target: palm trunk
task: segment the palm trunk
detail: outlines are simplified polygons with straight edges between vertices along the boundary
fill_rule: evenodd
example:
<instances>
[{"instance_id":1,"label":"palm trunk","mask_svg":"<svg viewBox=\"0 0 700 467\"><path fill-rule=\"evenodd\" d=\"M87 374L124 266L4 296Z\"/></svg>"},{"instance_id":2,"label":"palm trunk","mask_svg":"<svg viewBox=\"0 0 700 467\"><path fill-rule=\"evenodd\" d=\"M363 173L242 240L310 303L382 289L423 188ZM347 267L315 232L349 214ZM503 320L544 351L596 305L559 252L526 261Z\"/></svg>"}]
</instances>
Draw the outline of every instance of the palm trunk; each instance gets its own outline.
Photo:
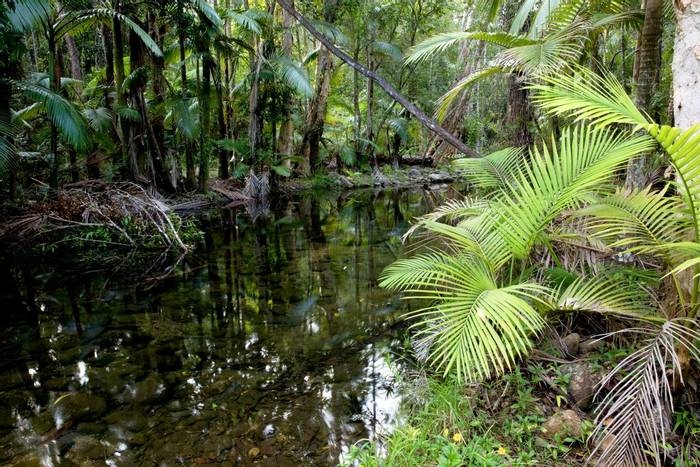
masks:
<instances>
[{"instance_id":1,"label":"palm trunk","mask_svg":"<svg viewBox=\"0 0 700 467\"><path fill-rule=\"evenodd\" d=\"M291 108L289 107L282 121L280 129L279 137L277 141L277 152L283 156L291 156L293 151L293 143L294 129ZM282 53L291 60L292 58L293 37L291 28L293 27L293 16L286 10L282 8L283 24L284 31L282 41ZM291 169L291 161L287 159L284 164Z\"/></svg>"},{"instance_id":2,"label":"palm trunk","mask_svg":"<svg viewBox=\"0 0 700 467\"><path fill-rule=\"evenodd\" d=\"M114 65L114 82L117 99L117 105L124 106L126 101L122 89L124 78L124 54L123 39L121 27L121 22L115 18L112 22L113 29L112 33L113 39ZM121 144L121 163L124 164L128 162L128 142L125 135L129 132L128 126L122 119L115 114L115 129ZM117 2L115 8L118 12L119 3Z\"/></svg>"},{"instance_id":3,"label":"palm trunk","mask_svg":"<svg viewBox=\"0 0 700 467\"><path fill-rule=\"evenodd\" d=\"M198 187L200 192L205 192L209 176L209 149L210 145L209 141L210 117L211 81L211 57L205 56L202 62L202 79L200 99L200 115L201 121L200 140L202 144L200 149Z\"/></svg>"},{"instance_id":4,"label":"palm trunk","mask_svg":"<svg viewBox=\"0 0 700 467\"><path fill-rule=\"evenodd\" d=\"M48 41L49 81L49 86L55 93L60 93L61 69L62 71L60 53L57 47L53 30L48 30ZM50 127L50 149L52 156L52 165L50 179L50 186L56 190L58 187L58 173L60 161L58 150L58 131L55 124L51 122Z\"/></svg>"},{"instance_id":5,"label":"palm trunk","mask_svg":"<svg viewBox=\"0 0 700 467\"><path fill-rule=\"evenodd\" d=\"M180 24L178 24L178 41L180 65L182 100L187 103L188 95L188 86L186 58L186 52L184 26L181 19L183 14L182 9L182 2L178 1ZM185 155L186 175L186 184L189 190L194 188L196 184L195 165L191 142L182 140Z\"/></svg>"},{"instance_id":6,"label":"palm trunk","mask_svg":"<svg viewBox=\"0 0 700 467\"><path fill-rule=\"evenodd\" d=\"M113 104L111 97L109 87L114 86L115 76L113 45L112 33L107 25L101 25L101 33L105 64L105 81L106 87L104 95L105 103L106 107L111 108Z\"/></svg>"},{"instance_id":7,"label":"palm trunk","mask_svg":"<svg viewBox=\"0 0 700 467\"><path fill-rule=\"evenodd\" d=\"M645 0L644 4L645 14L643 26L639 35L638 46L635 62L635 76L636 80L635 99L636 106L651 114L651 100L659 81L658 63L660 56L659 44L662 36L662 12L663 4L662 0ZM643 154L637 158L630 160L628 164L626 182L626 187L640 189L648 183L651 163L651 154Z\"/></svg>"}]
</instances>

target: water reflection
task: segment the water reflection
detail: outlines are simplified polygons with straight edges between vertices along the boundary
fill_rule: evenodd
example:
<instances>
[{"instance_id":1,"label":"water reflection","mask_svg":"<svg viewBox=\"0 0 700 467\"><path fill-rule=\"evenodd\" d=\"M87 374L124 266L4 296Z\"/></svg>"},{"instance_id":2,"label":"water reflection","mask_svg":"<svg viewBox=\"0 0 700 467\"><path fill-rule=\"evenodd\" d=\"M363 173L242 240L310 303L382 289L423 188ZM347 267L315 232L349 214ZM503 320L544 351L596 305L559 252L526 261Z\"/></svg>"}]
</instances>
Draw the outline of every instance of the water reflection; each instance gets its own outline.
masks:
<instances>
[{"instance_id":1,"label":"water reflection","mask_svg":"<svg viewBox=\"0 0 700 467\"><path fill-rule=\"evenodd\" d=\"M333 464L356 442L390 429L400 401L392 386L392 351L399 347L394 322L404 305L376 286L378 273L401 252L400 235L408 228L407 220L430 209L435 193L415 191L378 193L367 192L339 198L308 197L277 204L270 214L252 221L243 211L227 210L208 214L203 245L160 281L132 283L116 274L70 274L33 264L1 267L0 276L12 292L1 297L5 322L0 334L0 465L222 465L245 464L282 465Z\"/></svg>"}]
</instances>

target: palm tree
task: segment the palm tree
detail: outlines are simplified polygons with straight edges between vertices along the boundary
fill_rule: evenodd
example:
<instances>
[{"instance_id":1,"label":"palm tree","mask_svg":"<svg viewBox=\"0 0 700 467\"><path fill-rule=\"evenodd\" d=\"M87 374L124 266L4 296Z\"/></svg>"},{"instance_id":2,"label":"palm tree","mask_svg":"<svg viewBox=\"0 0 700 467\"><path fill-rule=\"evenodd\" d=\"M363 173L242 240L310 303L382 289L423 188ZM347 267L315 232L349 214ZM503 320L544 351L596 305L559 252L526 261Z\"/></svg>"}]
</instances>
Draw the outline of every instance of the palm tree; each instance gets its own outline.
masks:
<instances>
[{"instance_id":1,"label":"palm tree","mask_svg":"<svg viewBox=\"0 0 700 467\"><path fill-rule=\"evenodd\" d=\"M162 56L160 49L145 31L129 18L103 5L93 7L90 2L72 1L63 5L53 0L17 0L8 18L17 32L25 33L40 28L46 37L48 48L48 66L49 88L56 97L61 91L62 66L58 58L60 42L70 33L91 23L103 21L117 21L126 25L131 29L156 56ZM58 148L59 130L76 149L84 149L88 143L88 138L78 140L84 135L75 133L68 136L64 130L75 129L81 125L76 121L64 128L57 126L57 122L51 117L50 151L53 159L51 178L51 187L58 188L58 170L60 162ZM38 99L48 100L49 94L45 91L25 86L25 90ZM72 115L80 115L76 112L67 113L63 123Z\"/></svg>"},{"instance_id":2,"label":"palm tree","mask_svg":"<svg viewBox=\"0 0 700 467\"><path fill-rule=\"evenodd\" d=\"M420 221L411 232L426 230L431 236L441 238L443 243L416 257L397 261L384 272L381 285L406 292L406 298L422 299L427 305L407 316L417 319L419 349L443 372L453 371L462 379L484 379L508 370L534 345L532 341L553 315L576 312L631 323L623 332L641 336L640 348L617 365L600 386L614 385L600 403L593 438L599 443L595 451L606 465L641 465L651 460L660 466L667 452L666 426L673 409L671 386L681 381L690 360L700 358L695 342L700 338L695 320L698 310L700 259L700 124L686 131L654 123L638 109L617 80L608 73L601 76L582 68L555 76L549 74L527 88L534 93L533 101L552 115L573 115L590 124L564 129L558 141L532 148L526 160L519 148L507 148L483 158L456 161L485 196L451 203ZM660 308L638 281L624 279L624 273L612 274L613 263L593 276L596 262L575 268L570 265L581 263L581 244L591 238L605 247L600 261L619 253L650 258L675 293ZM666 151L680 181L676 195L667 188L620 191L612 182L617 171L635 156L651 151L657 143ZM690 268L695 277L687 288L681 273ZM630 125L626 131L610 130L612 125ZM641 128L646 134L632 133Z\"/></svg>"}]
</instances>

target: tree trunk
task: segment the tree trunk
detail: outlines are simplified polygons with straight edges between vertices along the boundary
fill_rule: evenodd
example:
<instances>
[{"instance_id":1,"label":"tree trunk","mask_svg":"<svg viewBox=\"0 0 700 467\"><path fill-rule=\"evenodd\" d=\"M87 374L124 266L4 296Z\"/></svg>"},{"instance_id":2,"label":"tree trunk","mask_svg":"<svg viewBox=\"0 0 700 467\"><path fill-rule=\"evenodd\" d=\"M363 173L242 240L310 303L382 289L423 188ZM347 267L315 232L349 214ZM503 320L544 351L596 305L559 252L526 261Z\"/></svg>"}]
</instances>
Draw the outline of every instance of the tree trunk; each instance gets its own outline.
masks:
<instances>
[{"instance_id":1,"label":"tree trunk","mask_svg":"<svg viewBox=\"0 0 700 467\"><path fill-rule=\"evenodd\" d=\"M110 96L110 87L114 85L115 77L113 45L112 33L107 25L101 25L101 33L105 64L105 83L106 87L104 96L105 100L105 106L111 108L113 104L112 99Z\"/></svg>"},{"instance_id":2,"label":"tree trunk","mask_svg":"<svg viewBox=\"0 0 700 467\"><path fill-rule=\"evenodd\" d=\"M186 56L186 47L185 43L186 39L184 29L185 25L183 20L182 1L178 1L178 16L179 20L178 27L178 42L180 63L181 85L183 103L187 104L188 94L188 86ZM185 157L186 173L186 184L188 189L193 189L196 184L195 165L192 147L192 142L184 139L182 140Z\"/></svg>"},{"instance_id":3,"label":"tree trunk","mask_svg":"<svg viewBox=\"0 0 700 467\"><path fill-rule=\"evenodd\" d=\"M673 65L673 90L675 126L685 130L689 128L696 123L700 123L700 0L678 0L676 4L677 23L674 46Z\"/></svg>"},{"instance_id":4,"label":"tree trunk","mask_svg":"<svg viewBox=\"0 0 700 467\"><path fill-rule=\"evenodd\" d=\"M303 16L290 5L289 0L277 0L280 5L289 12L315 37L337 57L364 76L375 81L389 96L400 104L423 125L431 131L437 134L462 153L470 157L480 157L479 153L473 149L466 146L463 142L443 128L436 122L428 116L414 104L402 95L390 84L385 80L356 61L346 53L339 49L325 36L318 31L308 19Z\"/></svg>"},{"instance_id":5,"label":"tree trunk","mask_svg":"<svg viewBox=\"0 0 700 467\"><path fill-rule=\"evenodd\" d=\"M200 99L200 115L201 121L200 140L202 143L200 149L199 162L198 187L200 192L205 192L209 175L209 150L210 144L209 140L210 136L209 132L210 126L211 72L212 64L211 57L204 55L202 62L202 81ZM205 53L208 51L200 51Z\"/></svg>"},{"instance_id":6,"label":"tree trunk","mask_svg":"<svg viewBox=\"0 0 700 467\"><path fill-rule=\"evenodd\" d=\"M645 14L642 28L639 35L638 44L635 61L635 77L636 81L635 92L635 105L652 115L651 101L659 80L658 64L660 56L659 44L662 36L662 12L663 4L662 0L645 0L644 5ZM651 154L644 154L629 161L626 179L626 187L631 188L642 189L649 181L651 158Z\"/></svg>"},{"instance_id":7,"label":"tree trunk","mask_svg":"<svg viewBox=\"0 0 700 467\"><path fill-rule=\"evenodd\" d=\"M62 61L60 51L57 46L53 30L48 32L48 48L49 70L49 86L55 93L60 93L60 84L62 72ZM58 187L58 173L60 162L58 151L58 131L53 121L50 125L50 149L52 156L52 163L50 179L50 186L56 190Z\"/></svg>"},{"instance_id":8,"label":"tree trunk","mask_svg":"<svg viewBox=\"0 0 700 467\"><path fill-rule=\"evenodd\" d=\"M366 119L365 126L366 124L365 139L367 140L366 144L366 151L374 168L377 168L377 161L375 152L372 144L374 136L373 131L373 112L374 90L374 81L370 79L367 82L367 87ZM367 49L368 63L368 69L373 72L374 70L371 50L369 46Z\"/></svg>"},{"instance_id":9,"label":"tree trunk","mask_svg":"<svg viewBox=\"0 0 700 467\"><path fill-rule=\"evenodd\" d=\"M279 136L277 143L277 151L280 155L288 157L292 155L293 151L293 145L294 127L292 117L291 107L289 107L282 121ZM282 8L282 22L284 31L282 39L282 52L288 59L292 60L293 37L292 33L293 21L293 16L286 10ZM286 167L291 168L291 161L287 159L284 163ZM293 7L293 0L290 1Z\"/></svg>"},{"instance_id":10,"label":"tree trunk","mask_svg":"<svg viewBox=\"0 0 700 467\"><path fill-rule=\"evenodd\" d=\"M529 146L532 142L532 138L528 126L533 117L527 90L524 87L523 78L517 74L512 74L509 78L509 86L508 109L506 121L511 127L513 131L513 138L517 145L522 146Z\"/></svg>"},{"instance_id":11,"label":"tree trunk","mask_svg":"<svg viewBox=\"0 0 700 467\"><path fill-rule=\"evenodd\" d=\"M334 65L332 53L328 48L322 46L318 52L315 83L315 91L314 96L309 106L306 118L306 125L302 141L301 153L305 160L303 171L307 175L316 171L320 165L320 144L324 128L328 97L330 93L330 81ZM338 4L338 0L324 0L324 21L331 24L334 22ZM286 11L293 15L291 10Z\"/></svg>"},{"instance_id":12,"label":"tree trunk","mask_svg":"<svg viewBox=\"0 0 700 467\"><path fill-rule=\"evenodd\" d=\"M125 106L125 98L122 89L124 78L124 54L123 39L120 20L115 18L112 22L112 28L114 60L114 83L118 106ZM124 164L123 171L128 163L128 149L129 143L126 138L128 131L128 126L115 112L115 130L120 141L121 145L121 164ZM116 2L115 9L119 12L119 2Z\"/></svg>"}]
</instances>

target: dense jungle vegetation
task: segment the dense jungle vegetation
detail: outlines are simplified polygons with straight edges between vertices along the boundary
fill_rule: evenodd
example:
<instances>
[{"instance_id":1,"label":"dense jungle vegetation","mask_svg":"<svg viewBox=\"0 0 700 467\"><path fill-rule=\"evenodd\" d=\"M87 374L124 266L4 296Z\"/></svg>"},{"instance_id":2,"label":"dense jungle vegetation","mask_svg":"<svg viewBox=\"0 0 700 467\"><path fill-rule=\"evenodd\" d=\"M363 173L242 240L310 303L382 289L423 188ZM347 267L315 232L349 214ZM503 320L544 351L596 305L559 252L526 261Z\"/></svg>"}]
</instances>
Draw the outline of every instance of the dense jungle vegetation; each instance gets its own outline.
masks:
<instances>
[{"instance_id":1,"label":"dense jungle vegetation","mask_svg":"<svg viewBox=\"0 0 700 467\"><path fill-rule=\"evenodd\" d=\"M94 241L131 246L154 236L181 250L198 236L178 214L217 193L240 203L268 201L289 181L340 188L389 185L403 176L424 183L417 165L447 166L469 184L465 195L418 219L405 237L414 252L387 267L378 283L418 305L404 317L411 323L414 370L400 376L412 398L401 425L383 439L355 446L346 461L363 465L518 465L590 463L598 465L697 465L700 461L697 382L699 361L700 253L700 3L696 0L523 0L409 0L143 0L7 0L0 5L0 164L5 217L3 235L21 236L38 231L56 233L73 226L108 229ZM430 181L447 180L439 172Z\"/></svg>"}]
</instances>

